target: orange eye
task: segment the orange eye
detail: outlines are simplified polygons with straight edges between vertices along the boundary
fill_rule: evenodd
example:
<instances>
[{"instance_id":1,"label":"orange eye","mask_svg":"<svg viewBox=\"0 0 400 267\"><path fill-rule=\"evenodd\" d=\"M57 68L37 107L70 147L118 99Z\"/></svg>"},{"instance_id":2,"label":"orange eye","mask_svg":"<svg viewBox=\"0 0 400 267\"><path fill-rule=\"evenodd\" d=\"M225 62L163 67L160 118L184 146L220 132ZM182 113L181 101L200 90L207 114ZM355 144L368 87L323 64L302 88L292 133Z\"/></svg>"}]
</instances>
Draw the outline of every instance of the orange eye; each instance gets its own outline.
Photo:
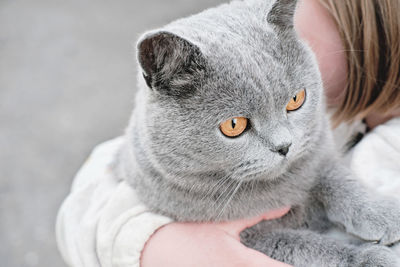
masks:
<instances>
[{"instance_id":1,"label":"orange eye","mask_svg":"<svg viewBox=\"0 0 400 267\"><path fill-rule=\"evenodd\" d=\"M228 137L237 137L241 135L246 129L248 124L248 119L243 117L235 117L224 122L220 125L220 129L223 134Z\"/></svg>"},{"instance_id":2,"label":"orange eye","mask_svg":"<svg viewBox=\"0 0 400 267\"><path fill-rule=\"evenodd\" d=\"M302 90L293 97L288 104L286 108L287 111L293 111L297 110L304 104L306 96L306 91L304 90Z\"/></svg>"}]
</instances>

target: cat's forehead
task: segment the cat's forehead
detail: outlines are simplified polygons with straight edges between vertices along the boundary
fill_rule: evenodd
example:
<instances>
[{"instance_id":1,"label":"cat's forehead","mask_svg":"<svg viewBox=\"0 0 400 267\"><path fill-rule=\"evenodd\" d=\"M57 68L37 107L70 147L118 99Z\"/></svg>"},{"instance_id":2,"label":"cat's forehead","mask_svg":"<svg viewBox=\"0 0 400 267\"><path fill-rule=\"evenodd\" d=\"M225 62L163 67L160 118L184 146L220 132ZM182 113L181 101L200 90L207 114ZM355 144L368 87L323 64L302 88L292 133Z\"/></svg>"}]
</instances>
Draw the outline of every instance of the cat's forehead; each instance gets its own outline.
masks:
<instances>
[{"instance_id":1,"label":"cat's forehead","mask_svg":"<svg viewBox=\"0 0 400 267\"><path fill-rule=\"evenodd\" d=\"M223 95L222 99L247 99L254 102L258 100L265 102L262 98L284 103L303 87L311 84L311 79L304 79L304 77L315 76L315 69L307 51L295 35L294 31L290 34L281 34L273 25L268 23L267 16L274 1L248 0L233 2L172 23L162 29L182 38L198 48L205 60L205 68L209 71L207 76L201 78L201 84L206 86L206 94L211 102L216 97Z\"/></svg>"},{"instance_id":2,"label":"cat's forehead","mask_svg":"<svg viewBox=\"0 0 400 267\"><path fill-rule=\"evenodd\" d=\"M250 81L265 89L266 83L272 84L282 83L288 80L288 72L296 73L293 67L300 66L304 60L295 38L288 39L281 35L277 34L276 30L267 22L267 16L273 1L248 0L235 2L215 8L191 17L179 20L167 26L166 30L184 38L198 47L206 59L208 67L215 71L214 73L221 77L220 82L224 83L224 79Z\"/></svg>"},{"instance_id":3,"label":"cat's forehead","mask_svg":"<svg viewBox=\"0 0 400 267\"><path fill-rule=\"evenodd\" d=\"M282 49L278 49L279 45L272 44L269 47L267 42L262 49L260 44L257 48L250 45L241 43L236 46L217 47L213 49L213 53L206 55L207 62L210 72L215 87L223 88L237 94L263 94L273 98L280 98L289 96L294 94L302 87L306 86L307 80L300 78L307 75L307 65L304 61L304 55L296 53L299 51L282 51Z\"/></svg>"}]
</instances>

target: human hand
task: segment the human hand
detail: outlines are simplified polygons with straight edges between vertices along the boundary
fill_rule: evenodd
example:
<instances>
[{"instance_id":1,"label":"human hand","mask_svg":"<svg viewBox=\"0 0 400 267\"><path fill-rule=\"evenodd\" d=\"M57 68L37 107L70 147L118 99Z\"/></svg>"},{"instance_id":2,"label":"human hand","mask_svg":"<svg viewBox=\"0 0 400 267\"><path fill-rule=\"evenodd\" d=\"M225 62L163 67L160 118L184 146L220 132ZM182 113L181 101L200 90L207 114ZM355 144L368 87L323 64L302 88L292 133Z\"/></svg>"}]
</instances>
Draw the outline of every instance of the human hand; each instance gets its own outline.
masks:
<instances>
[{"instance_id":1,"label":"human hand","mask_svg":"<svg viewBox=\"0 0 400 267\"><path fill-rule=\"evenodd\" d=\"M281 217L287 213L290 208L283 208L285 209L276 210L255 218L230 222L218 223L205 223L201 224L191 223L171 223L159 229L148 241L142 253L141 262L141 267L151 267L155 266L172 267L202 267L206 266L227 267L257 267L261 266L276 267L289 267L289 265L282 263L276 261L255 250L249 248L240 243L239 232L264 220L269 220Z\"/></svg>"}]
</instances>

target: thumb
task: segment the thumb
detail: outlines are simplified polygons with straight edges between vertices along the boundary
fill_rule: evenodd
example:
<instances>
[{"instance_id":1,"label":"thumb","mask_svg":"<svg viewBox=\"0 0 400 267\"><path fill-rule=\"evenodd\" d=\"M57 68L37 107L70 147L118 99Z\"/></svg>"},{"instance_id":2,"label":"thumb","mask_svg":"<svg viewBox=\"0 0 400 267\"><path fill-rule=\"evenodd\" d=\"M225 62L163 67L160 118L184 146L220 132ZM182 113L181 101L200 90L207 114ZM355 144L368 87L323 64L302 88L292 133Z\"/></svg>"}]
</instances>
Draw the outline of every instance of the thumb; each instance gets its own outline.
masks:
<instances>
[{"instance_id":1,"label":"thumb","mask_svg":"<svg viewBox=\"0 0 400 267\"><path fill-rule=\"evenodd\" d=\"M248 219L244 219L230 222L225 222L217 224L218 227L235 238L235 239L239 239L239 234L245 229L257 224L262 221L265 220L270 220L279 218L283 216L289 212L290 208L291 207L287 207L279 209L271 211L270 211L262 215L252 218Z\"/></svg>"}]
</instances>

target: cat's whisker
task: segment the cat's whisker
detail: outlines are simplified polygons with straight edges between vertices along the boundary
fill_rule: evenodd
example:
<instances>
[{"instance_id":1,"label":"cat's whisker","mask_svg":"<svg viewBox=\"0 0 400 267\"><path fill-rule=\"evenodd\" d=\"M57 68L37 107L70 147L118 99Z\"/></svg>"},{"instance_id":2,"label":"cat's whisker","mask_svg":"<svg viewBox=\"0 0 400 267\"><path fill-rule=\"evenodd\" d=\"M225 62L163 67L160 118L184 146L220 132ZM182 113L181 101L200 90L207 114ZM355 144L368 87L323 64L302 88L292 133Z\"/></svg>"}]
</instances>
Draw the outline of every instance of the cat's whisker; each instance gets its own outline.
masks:
<instances>
[{"instance_id":1,"label":"cat's whisker","mask_svg":"<svg viewBox=\"0 0 400 267\"><path fill-rule=\"evenodd\" d=\"M220 218L224 212L226 208L229 204L239 189L241 185L243 182L244 181L240 181L236 187L226 203L217 217L218 218Z\"/></svg>"},{"instance_id":2,"label":"cat's whisker","mask_svg":"<svg viewBox=\"0 0 400 267\"><path fill-rule=\"evenodd\" d=\"M230 175L228 176L226 176L222 182L215 186L214 187L211 193L211 195L215 194L231 177Z\"/></svg>"},{"instance_id":3,"label":"cat's whisker","mask_svg":"<svg viewBox=\"0 0 400 267\"><path fill-rule=\"evenodd\" d=\"M217 211L228 197L229 197L230 193L234 188L235 187L231 188L237 181L235 180L231 180L231 181L227 187L225 189L218 197L215 201L214 208L215 206L214 210Z\"/></svg>"},{"instance_id":4,"label":"cat's whisker","mask_svg":"<svg viewBox=\"0 0 400 267\"><path fill-rule=\"evenodd\" d=\"M217 217L218 218L220 217L226 208L227 204L232 200L234 194L236 194L238 189L241 187L239 186L243 183L243 179L242 181L235 180L231 180L231 181L215 201L215 205L213 206L216 206L215 210L218 210L225 201L225 200L229 199L227 203ZM249 169L246 170L240 170L242 171L237 170L231 175L227 176L220 182L215 186L213 191L215 192L225 184L229 179L230 178L236 174L236 176L240 176L245 172L249 170ZM246 186L250 186L251 183L251 191L254 191L254 186L256 182L255 180L254 180L249 183L246 183ZM262 173L264 171L257 171L240 178L244 178L250 175L254 175L258 173ZM256 167L250 168L250 170L255 170L259 169L265 166L261 165ZM238 186L231 188L236 182L238 183L239 187ZM233 190L233 195L231 195L231 194ZM206 196L202 198L204 199Z\"/></svg>"},{"instance_id":5,"label":"cat's whisker","mask_svg":"<svg viewBox=\"0 0 400 267\"><path fill-rule=\"evenodd\" d=\"M228 181L231 176L232 175L227 175L222 178L212 187L208 190L207 191L204 195L200 200L201 201L202 201L206 198L213 195L214 194Z\"/></svg>"},{"instance_id":6,"label":"cat's whisker","mask_svg":"<svg viewBox=\"0 0 400 267\"><path fill-rule=\"evenodd\" d=\"M215 207L214 209L217 215L215 219L216 220L218 221L220 218L220 213L217 214L218 210L222 207L225 202L229 197L232 191L234 190L235 186L235 182L238 182L234 180L228 185L229 190L228 190L219 196L218 198L215 202ZM223 196L222 198L220 197Z\"/></svg>"},{"instance_id":7,"label":"cat's whisker","mask_svg":"<svg viewBox=\"0 0 400 267\"><path fill-rule=\"evenodd\" d=\"M251 190L249 196L250 197L251 197L254 191L254 186L256 182L257 184L257 180L253 180L252 182L251 180Z\"/></svg>"},{"instance_id":8,"label":"cat's whisker","mask_svg":"<svg viewBox=\"0 0 400 267\"><path fill-rule=\"evenodd\" d=\"M234 175L232 176L238 179L236 180L243 180L250 176L254 176L258 174L260 174L267 171L268 170L268 166L263 165L260 165L244 170L235 176Z\"/></svg>"},{"instance_id":9,"label":"cat's whisker","mask_svg":"<svg viewBox=\"0 0 400 267\"><path fill-rule=\"evenodd\" d=\"M196 183L194 183L188 191L189 196L190 195L194 189L198 184Z\"/></svg>"},{"instance_id":10,"label":"cat's whisker","mask_svg":"<svg viewBox=\"0 0 400 267\"><path fill-rule=\"evenodd\" d=\"M200 200L202 201L208 197L216 193L231 177L236 176L242 176L244 172L249 171L249 169L243 170L237 168L232 174L229 174L220 179L215 185L208 190L206 192L202 198ZM250 170L258 169L265 166L261 165L259 166L258 166L250 168ZM222 193L221 193L217 200L224 194ZM193 185L192 188L194 187Z\"/></svg>"}]
</instances>

